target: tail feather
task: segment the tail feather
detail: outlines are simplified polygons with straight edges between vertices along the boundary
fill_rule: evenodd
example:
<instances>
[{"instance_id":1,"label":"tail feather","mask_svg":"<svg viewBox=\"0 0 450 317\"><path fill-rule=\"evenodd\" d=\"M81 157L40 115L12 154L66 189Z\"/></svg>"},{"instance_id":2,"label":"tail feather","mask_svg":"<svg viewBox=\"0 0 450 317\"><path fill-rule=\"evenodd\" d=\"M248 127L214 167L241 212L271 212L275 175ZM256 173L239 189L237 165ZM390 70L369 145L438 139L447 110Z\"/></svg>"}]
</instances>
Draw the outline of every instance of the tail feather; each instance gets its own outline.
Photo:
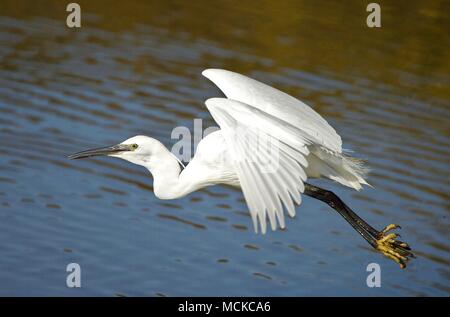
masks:
<instances>
[{"instance_id":1,"label":"tail feather","mask_svg":"<svg viewBox=\"0 0 450 317\"><path fill-rule=\"evenodd\" d=\"M344 154L330 151L321 147L315 147L310 150L310 157L307 159L310 164L308 168L307 174L312 177L325 177L335 181L343 185L357 190L361 190L363 185L371 186L365 179L370 169L366 165L364 160L352 157L346 153Z\"/></svg>"}]
</instances>

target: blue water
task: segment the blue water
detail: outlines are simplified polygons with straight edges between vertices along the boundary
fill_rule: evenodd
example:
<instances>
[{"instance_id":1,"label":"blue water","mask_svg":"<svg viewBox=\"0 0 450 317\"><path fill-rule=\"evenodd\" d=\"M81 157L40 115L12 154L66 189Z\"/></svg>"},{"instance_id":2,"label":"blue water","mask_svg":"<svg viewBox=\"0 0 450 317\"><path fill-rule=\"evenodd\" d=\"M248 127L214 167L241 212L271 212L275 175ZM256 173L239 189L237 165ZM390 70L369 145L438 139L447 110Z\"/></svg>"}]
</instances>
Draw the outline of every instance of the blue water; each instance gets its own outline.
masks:
<instances>
[{"instance_id":1,"label":"blue water","mask_svg":"<svg viewBox=\"0 0 450 317\"><path fill-rule=\"evenodd\" d=\"M23 18L0 11L0 295L27 295L178 296L218 295L299 296L319 295L394 296L431 295L448 296L450 292L449 199L449 129L448 73L437 72L427 73L418 68L378 64L371 72L339 70L329 65L302 68L256 53L247 47L234 46L196 34L193 30L166 30L163 26L140 23L119 32L95 23L102 15L92 13L82 31L68 30L60 20L38 13ZM402 224L401 237L412 246L418 257L404 270L371 249L338 214L319 201L305 197L295 219L287 219L287 229L260 235L253 232L251 220L241 192L227 187L210 187L175 201L159 201L152 192L152 178L143 168L111 158L68 161L65 155L87 148L113 144L137 134L145 134L159 139L169 147L178 141L170 138L172 129L177 126L193 127L193 118L203 118L204 127L215 125L203 103L208 97L217 96L220 92L199 73L206 67L227 68L244 73L289 92L314 106L339 132L346 148L367 159L372 170L368 181L374 186L358 193L327 181L314 182L334 191L367 221L379 229L390 223ZM382 267L382 288L366 287L366 266L374 261ZM81 265L81 289L66 287L66 267L71 261ZM377 79L376 71L390 72L390 79L383 83ZM382 61L389 58L389 51L372 52ZM420 85L426 85L426 92L420 91Z\"/></svg>"}]
</instances>

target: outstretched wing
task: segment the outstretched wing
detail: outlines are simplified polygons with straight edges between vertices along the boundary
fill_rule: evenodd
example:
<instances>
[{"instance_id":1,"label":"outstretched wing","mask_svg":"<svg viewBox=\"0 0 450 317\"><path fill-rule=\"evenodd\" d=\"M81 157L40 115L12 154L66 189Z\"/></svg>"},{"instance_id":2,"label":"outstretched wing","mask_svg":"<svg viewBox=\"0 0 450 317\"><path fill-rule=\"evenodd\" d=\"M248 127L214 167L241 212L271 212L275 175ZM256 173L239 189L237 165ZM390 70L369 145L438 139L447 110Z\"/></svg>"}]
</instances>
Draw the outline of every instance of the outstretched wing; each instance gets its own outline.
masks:
<instances>
[{"instance_id":1,"label":"outstretched wing","mask_svg":"<svg viewBox=\"0 0 450 317\"><path fill-rule=\"evenodd\" d=\"M206 106L221 129L230 152L230 158L235 168L247 203L253 220L255 231L258 231L258 219L260 224L262 233L266 233L266 222L268 217L273 231L277 226L277 221L281 228L285 228L283 204L291 217L295 215L294 203L301 204L301 194L304 190L304 183L307 177L304 170L308 164L305 158L309 153L307 146L312 141L309 135L291 124L248 104L224 98L211 98L206 101Z\"/></svg>"},{"instance_id":2,"label":"outstretched wing","mask_svg":"<svg viewBox=\"0 0 450 317\"><path fill-rule=\"evenodd\" d=\"M306 104L295 98L272 87L240 74L225 70L219 69L207 69L202 72L203 75L215 83L229 99L236 100L252 106L267 113L292 125L303 131L311 139L317 144L338 153L342 153L342 142L340 137L332 127L322 117Z\"/></svg>"}]
</instances>

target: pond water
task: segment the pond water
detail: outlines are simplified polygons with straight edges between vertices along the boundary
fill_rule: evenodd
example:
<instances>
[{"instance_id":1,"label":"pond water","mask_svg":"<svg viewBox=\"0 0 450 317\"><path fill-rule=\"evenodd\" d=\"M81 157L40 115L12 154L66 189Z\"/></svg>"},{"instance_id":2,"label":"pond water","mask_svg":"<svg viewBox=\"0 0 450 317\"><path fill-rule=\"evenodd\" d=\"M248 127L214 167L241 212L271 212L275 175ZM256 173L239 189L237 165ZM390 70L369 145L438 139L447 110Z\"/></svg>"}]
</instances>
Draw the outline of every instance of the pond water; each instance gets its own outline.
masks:
<instances>
[{"instance_id":1,"label":"pond water","mask_svg":"<svg viewBox=\"0 0 450 317\"><path fill-rule=\"evenodd\" d=\"M450 9L447 1L394 3L382 1L382 29L369 29L365 24L366 12L363 2L273 1L216 1L136 1L111 4L104 1L79 1L82 9L82 28L70 29L65 26L66 11L62 1L3 1L0 5L0 223L0 295L196 296L203 295L307 296L312 295L398 296L403 295L450 295L449 213L450 209L449 131L449 33ZM170 147L179 140L171 139L171 130L177 126L193 127L193 118L203 118L203 128L215 125L202 101L221 94L200 72L209 67L230 69L266 82L303 100L324 116L343 138L344 146L367 160L372 170L368 180L373 186L358 193L327 181L314 182L335 192L370 223L379 228L391 223L402 224L402 239L410 243L418 257L404 270L371 249L336 212L320 202L306 197L293 219L287 219L287 230L255 235L241 192L224 186L210 187L176 201L160 201L152 193L152 179L145 169L113 158L67 161L67 154L87 148L113 144L137 134L151 135ZM66 265L72 262L81 264L82 288L73 289L66 287ZM366 266L374 261L382 267L382 288L366 287Z\"/></svg>"}]
</instances>

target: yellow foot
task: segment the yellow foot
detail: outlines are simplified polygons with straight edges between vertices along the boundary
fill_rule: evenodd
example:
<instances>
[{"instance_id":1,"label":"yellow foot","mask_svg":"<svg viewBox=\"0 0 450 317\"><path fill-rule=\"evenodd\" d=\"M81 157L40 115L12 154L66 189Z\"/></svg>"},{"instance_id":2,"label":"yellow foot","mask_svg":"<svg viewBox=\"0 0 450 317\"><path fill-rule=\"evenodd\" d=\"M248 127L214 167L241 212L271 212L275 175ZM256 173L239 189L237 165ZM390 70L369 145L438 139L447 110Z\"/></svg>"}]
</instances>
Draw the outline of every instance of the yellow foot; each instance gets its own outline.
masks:
<instances>
[{"instance_id":1,"label":"yellow foot","mask_svg":"<svg viewBox=\"0 0 450 317\"><path fill-rule=\"evenodd\" d=\"M390 224L384 228L381 232L380 237L376 241L376 249L387 257L393 260L399 264L402 269L406 267L406 264L409 260L409 258L413 258L415 257L407 243L400 241L395 240L399 235L395 233L386 234L390 231L401 227L394 224Z\"/></svg>"},{"instance_id":2,"label":"yellow foot","mask_svg":"<svg viewBox=\"0 0 450 317\"><path fill-rule=\"evenodd\" d=\"M389 224L389 225L385 227L382 231L383 234L385 234L389 231L397 229L401 229L401 227L399 225L395 224Z\"/></svg>"}]
</instances>

